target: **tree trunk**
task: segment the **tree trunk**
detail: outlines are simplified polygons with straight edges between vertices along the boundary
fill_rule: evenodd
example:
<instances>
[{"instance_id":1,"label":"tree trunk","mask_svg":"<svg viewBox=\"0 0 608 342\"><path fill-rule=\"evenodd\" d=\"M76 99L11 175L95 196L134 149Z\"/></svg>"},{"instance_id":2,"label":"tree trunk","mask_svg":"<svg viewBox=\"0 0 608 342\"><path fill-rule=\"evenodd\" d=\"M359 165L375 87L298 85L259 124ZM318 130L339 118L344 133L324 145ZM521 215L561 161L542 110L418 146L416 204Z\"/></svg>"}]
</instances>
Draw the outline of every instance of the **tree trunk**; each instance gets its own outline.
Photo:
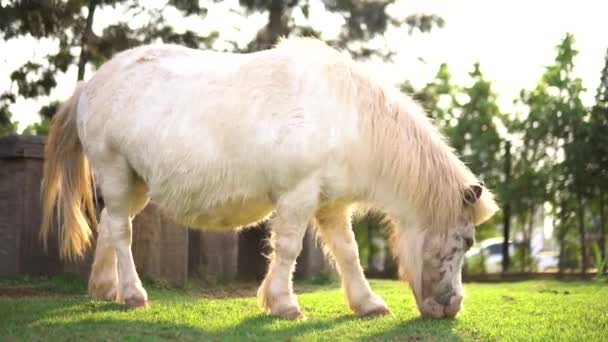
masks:
<instances>
[{"instance_id":1,"label":"tree trunk","mask_svg":"<svg viewBox=\"0 0 608 342\"><path fill-rule=\"evenodd\" d=\"M602 260L606 260L605 238L606 236L606 227L604 207L605 207L604 198L604 193L600 192L599 197L600 224L600 228L599 245L600 253ZM602 270L598 270L598 272L604 271Z\"/></svg>"},{"instance_id":2,"label":"tree trunk","mask_svg":"<svg viewBox=\"0 0 608 342\"><path fill-rule=\"evenodd\" d=\"M558 268L558 272L560 275L564 273L565 265L565 237L563 234L559 234L561 235L559 241L559 253Z\"/></svg>"},{"instance_id":3,"label":"tree trunk","mask_svg":"<svg viewBox=\"0 0 608 342\"><path fill-rule=\"evenodd\" d=\"M560 212L560 225L558 234L559 240L559 249L558 272L560 275L564 273L565 265L565 241L566 231L564 231L566 226L564 223L564 215L565 205L562 201Z\"/></svg>"},{"instance_id":4,"label":"tree trunk","mask_svg":"<svg viewBox=\"0 0 608 342\"><path fill-rule=\"evenodd\" d=\"M287 21L285 17L285 12L287 8L285 1L281 0L272 0L268 5L268 23L259 31L254 40L249 43L247 50L251 52L263 50L271 48L278 40L282 36L287 36L289 32Z\"/></svg>"},{"instance_id":5,"label":"tree trunk","mask_svg":"<svg viewBox=\"0 0 608 342\"><path fill-rule=\"evenodd\" d=\"M374 237L372 225L369 220L369 215L366 219L367 234L368 240L368 248L367 269L368 273L372 273L375 276L374 261L373 263L374 257L374 250L373 241Z\"/></svg>"},{"instance_id":6,"label":"tree trunk","mask_svg":"<svg viewBox=\"0 0 608 342\"><path fill-rule=\"evenodd\" d=\"M582 202L582 196L580 192L581 191L577 191L577 219L578 221L581 253L581 272L583 275L586 274L587 268L588 267L587 263L586 242L586 238L584 220L584 210Z\"/></svg>"},{"instance_id":7,"label":"tree trunk","mask_svg":"<svg viewBox=\"0 0 608 342\"><path fill-rule=\"evenodd\" d=\"M519 272L523 272L524 270L524 257L525 249L526 231L526 227L527 217L523 216L525 217L522 220L522 225L523 243L521 246L521 250L516 255L519 259ZM514 250L517 252L517 249Z\"/></svg>"},{"instance_id":8,"label":"tree trunk","mask_svg":"<svg viewBox=\"0 0 608 342\"><path fill-rule=\"evenodd\" d=\"M89 3L85 29L82 34L81 41L81 50L78 65L78 73L77 80L79 81L83 80L84 76L87 59L88 58L87 51L87 43L89 38L92 33L92 26L94 15L95 10L97 6L99 0L90 0Z\"/></svg>"},{"instance_id":9,"label":"tree trunk","mask_svg":"<svg viewBox=\"0 0 608 342\"><path fill-rule=\"evenodd\" d=\"M502 273L504 274L508 271L510 262L509 249L510 230L511 214L511 206L509 202L508 202L510 198L507 194L507 200L504 206L503 215L503 235L502 258ZM509 189L508 188L510 182L511 174L511 144L508 140L505 145L505 162L504 166L505 178L505 189Z\"/></svg>"},{"instance_id":10,"label":"tree trunk","mask_svg":"<svg viewBox=\"0 0 608 342\"><path fill-rule=\"evenodd\" d=\"M279 37L287 33L286 23L284 18L285 4L283 0L272 0L269 9L269 22L267 27L270 40L273 45L277 41Z\"/></svg>"},{"instance_id":11,"label":"tree trunk","mask_svg":"<svg viewBox=\"0 0 608 342\"><path fill-rule=\"evenodd\" d=\"M526 266L528 267L528 271L530 271L532 267L531 260L532 257L531 252L531 243L532 235L534 227L535 212L535 208L533 205L530 210L530 215L528 224L528 228L525 241L525 247L524 260L525 264L524 268Z\"/></svg>"}]
</instances>

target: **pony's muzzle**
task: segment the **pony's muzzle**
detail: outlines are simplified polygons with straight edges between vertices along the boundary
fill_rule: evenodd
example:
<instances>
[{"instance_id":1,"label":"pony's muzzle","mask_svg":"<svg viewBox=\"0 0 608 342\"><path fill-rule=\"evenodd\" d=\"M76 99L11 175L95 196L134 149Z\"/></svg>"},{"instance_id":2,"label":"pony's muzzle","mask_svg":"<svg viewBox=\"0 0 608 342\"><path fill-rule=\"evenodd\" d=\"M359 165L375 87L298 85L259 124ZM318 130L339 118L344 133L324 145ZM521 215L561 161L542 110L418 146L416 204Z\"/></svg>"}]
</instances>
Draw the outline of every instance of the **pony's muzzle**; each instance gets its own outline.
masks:
<instances>
[{"instance_id":1,"label":"pony's muzzle","mask_svg":"<svg viewBox=\"0 0 608 342\"><path fill-rule=\"evenodd\" d=\"M456 315L461 308L463 299L462 295L457 294L451 291L449 293L434 297L430 297L423 301L419 308L422 315L432 317L438 318L445 317L452 317Z\"/></svg>"}]
</instances>

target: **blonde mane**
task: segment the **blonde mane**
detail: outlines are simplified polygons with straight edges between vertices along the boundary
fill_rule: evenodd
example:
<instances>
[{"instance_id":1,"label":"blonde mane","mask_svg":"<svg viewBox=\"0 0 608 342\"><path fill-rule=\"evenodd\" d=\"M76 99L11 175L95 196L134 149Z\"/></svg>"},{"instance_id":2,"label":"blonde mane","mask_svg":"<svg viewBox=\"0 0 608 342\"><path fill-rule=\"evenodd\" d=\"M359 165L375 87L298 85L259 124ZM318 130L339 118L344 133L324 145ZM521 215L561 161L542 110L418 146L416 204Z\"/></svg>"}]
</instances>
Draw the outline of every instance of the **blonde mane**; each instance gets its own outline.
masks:
<instances>
[{"instance_id":1,"label":"blonde mane","mask_svg":"<svg viewBox=\"0 0 608 342\"><path fill-rule=\"evenodd\" d=\"M420 106L411 99L390 89L368 83L363 86L369 95L358 97L363 101L371 101L372 105L363 103L363 107L373 109L362 117L361 127L374 148L373 152L379 156L377 160L381 165L380 177L388 177L401 180L396 185L395 191L412 205L424 223L432 227L445 226L456 221L463 211L465 191L472 185L479 183L478 179L457 156L454 151L446 142L444 137L432 123ZM485 189L479 203L474 206L474 222L480 224L493 214L497 209L489 190Z\"/></svg>"},{"instance_id":2,"label":"blonde mane","mask_svg":"<svg viewBox=\"0 0 608 342\"><path fill-rule=\"evenodd\" d=\"M372 161L378 168L378 173L374 176L380 179L386 177L397 181L394 191L397 197L410 203L424 225L430 227L444 227L454 223L463 212L465 191L473 184L478 184L479 180L458 157L455 152L447 143L445 138L432 123L423 110L414 100L373 77L368 71L345 54L327 46L323 41L310 38L290 38L279 41L277 48L304 55L311 60L322 61L327 69L327 75L335 89L335 96L339 96L346 105L354 99L359 112L360 130L367 143ZM481 197L475 205L473 212L475 224L481 224L491 217L498 209L491 192L484 187Z\"/></svg>"},{"instance_id":3,"label":"blonde mane","mask_svg":"<svg viewBox=\"0 0 608 342\"><path fill-rule=\"evenodd\" d=\"M463 210L465 193L471 185L480 183L478 179L458 157L454 151L447 143L444 137L426 115L422 108L410 98L391 89L361 79L363 83L359 97L362 102L362 108L372 109L362 116L361 128L370 141L381 167L379 177L389 177L399 180L394 191L409 202L425 224L431 227L443 227L457 221ZM474 220L476 224L482 223L494 214L497 208L489 189L484 189L483 195L474 207Z\"/></svg>"}]
</instances>

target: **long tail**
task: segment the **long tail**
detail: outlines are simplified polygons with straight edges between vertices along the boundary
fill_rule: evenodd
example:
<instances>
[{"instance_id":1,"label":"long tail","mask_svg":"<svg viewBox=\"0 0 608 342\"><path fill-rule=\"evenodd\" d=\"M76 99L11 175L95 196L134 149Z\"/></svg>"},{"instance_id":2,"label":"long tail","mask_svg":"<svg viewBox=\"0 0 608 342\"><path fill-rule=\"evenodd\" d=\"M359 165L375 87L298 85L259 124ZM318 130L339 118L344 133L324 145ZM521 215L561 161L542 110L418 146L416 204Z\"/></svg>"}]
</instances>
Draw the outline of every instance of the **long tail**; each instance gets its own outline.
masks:
<instances>
[{"instance_id":1,"label":"long tail","mask_svg":"<svg viewBox=\"0 0 608 342\"><path fill-rule=\"evenodd\" d=\"M40 233L45 249L52 224L52 217L56 210L61 257L72 259L76 257L81 257L91 244L92 233L90 225L95 228L97 223L94 202L94 181L78 135L76 121L77 105L84 83L79 83L70 99L63 104L52 120L44 154L44 167L41 192L42 202L42 223Z\"/></svg>"}]
</instances>

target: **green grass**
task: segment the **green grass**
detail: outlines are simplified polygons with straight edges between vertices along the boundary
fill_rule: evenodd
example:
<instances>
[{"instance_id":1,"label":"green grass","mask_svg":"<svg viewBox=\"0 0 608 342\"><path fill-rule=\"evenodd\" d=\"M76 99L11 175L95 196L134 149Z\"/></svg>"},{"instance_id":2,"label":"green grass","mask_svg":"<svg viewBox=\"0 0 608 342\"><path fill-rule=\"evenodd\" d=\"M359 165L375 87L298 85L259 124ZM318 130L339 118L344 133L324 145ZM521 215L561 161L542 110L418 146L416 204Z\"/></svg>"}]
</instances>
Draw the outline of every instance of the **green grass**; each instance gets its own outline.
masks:
<instances>
[{"instance_id":1,"label":"green grass","mask_svg":"<svg viewBox=\"0 0 608 342\"><path fill-rule=\"evenodd\" d=\"M307 319L303 321L290 321L266 316L258 306L255 297L255 284L219 286L203 289L200 284L192 284L185 290L174 290L148 285L151 308L147 309L127 309L117 304L90 300L85 293L84 284L79 279L65 277L49 281L27 282L50 290L43 296L14 298L0 296L0 341L34 341L38 340L71 341L117 340L123 341L156 340L252 340L256 341L365 340L412 341L427 340L549 340L606 341L608 337L608 285L604 282L578 282L532 281L498 284L466 284L465 309L454 319L420 319L410 291L402 282L383 280L370 281L374 290L384 298L394 313L394 317L359 318L351 314L345 305L338 285L333 283L322 285L307 283L296 283L299 300ZM5 281L0 284L0 292L7 286Z\"/></svg>"}]
</instances>

